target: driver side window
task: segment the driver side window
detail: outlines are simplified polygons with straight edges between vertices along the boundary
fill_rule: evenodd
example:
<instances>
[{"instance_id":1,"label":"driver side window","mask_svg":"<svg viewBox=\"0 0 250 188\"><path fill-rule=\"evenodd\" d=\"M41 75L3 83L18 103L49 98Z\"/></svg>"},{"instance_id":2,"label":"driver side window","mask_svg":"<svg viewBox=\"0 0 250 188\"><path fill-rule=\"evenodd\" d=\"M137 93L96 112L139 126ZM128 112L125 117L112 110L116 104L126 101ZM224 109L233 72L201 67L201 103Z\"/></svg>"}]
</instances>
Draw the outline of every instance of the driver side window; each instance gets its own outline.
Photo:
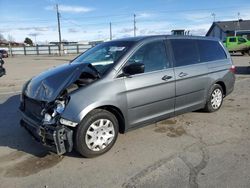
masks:
<instances>
[{"instance_id":1,"label":"driver side window","mask_svg":"<svg viewBox=\"0 0 250 188\"><path fill-rule=\"evenodd\" d=\"M144 72L151 72L164 69L170 67L169 64L166 53L165 44L163 41L155 41L157 42L152 42L144 45L137 50L131 58L130 58L126 64L126 66L135 63L140 63L144 64L145 68Z\"/></svg>"}]
</instances>

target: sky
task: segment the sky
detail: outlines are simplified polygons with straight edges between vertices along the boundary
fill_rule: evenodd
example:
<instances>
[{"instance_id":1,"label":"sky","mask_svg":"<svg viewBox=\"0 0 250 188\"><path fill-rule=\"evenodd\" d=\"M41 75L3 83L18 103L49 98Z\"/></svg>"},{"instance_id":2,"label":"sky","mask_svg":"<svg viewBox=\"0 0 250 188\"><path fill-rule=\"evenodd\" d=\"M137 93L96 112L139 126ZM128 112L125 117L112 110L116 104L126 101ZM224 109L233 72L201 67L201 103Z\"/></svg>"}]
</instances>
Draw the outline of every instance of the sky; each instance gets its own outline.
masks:
<instances>
[{"instance_id":1,"label":"sky","mask_svg":"<svg viewBox=\"0 0 250 188\"><path fill-rule=\"evenodd\" d=\"M1 18L0 27L0 33L7 39L11 39L22 43L27 36L38 43L42 43L54 41L58 41L57 19L56 15L55 4L59 5L60 18L61 22L61 32L63 40L74 41L108 40L110 36L110 21L112 24L112 34L113 38L119 38L133 36L133 18L136 14L136 35L147 35L170 34L172 29L182 29L189 30L192 35L205 35L214 20L219 21L243 19L250 19L250 7L249 0L202 0L123 0L125 1L117 0L0 0L0 14Z\"/></svg>"}]
</instances>

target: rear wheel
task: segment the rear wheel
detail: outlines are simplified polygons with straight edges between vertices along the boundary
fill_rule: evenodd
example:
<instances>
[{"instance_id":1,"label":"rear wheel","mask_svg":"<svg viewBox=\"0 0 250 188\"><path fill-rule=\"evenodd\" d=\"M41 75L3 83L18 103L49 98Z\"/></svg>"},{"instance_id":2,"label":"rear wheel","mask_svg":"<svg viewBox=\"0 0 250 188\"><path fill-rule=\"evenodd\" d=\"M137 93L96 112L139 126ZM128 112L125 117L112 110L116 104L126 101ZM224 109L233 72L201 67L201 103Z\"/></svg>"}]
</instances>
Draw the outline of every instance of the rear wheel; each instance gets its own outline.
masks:
<instances>
[{"instance_id":1,"label":"rear wheel","mask_svg":"<svg viewBox=\"0 0 250 188\"><path fill-rule=\"evenodd\" d=\"M106 152L111 149L115 142L117 138L118 134L118 122L116 118L113 114L108 111L100 109L95 109L97 110L94 110L86 116L82 122L78 126L75 138L75 145L76 149L82 156L90 158L91 157L95 157L105 153Z\"/></svg>"},{"instance_id":2,"label":"rear wheel","mask_svg":"<svg viewBox=\"0 0 250 188\"><path fill-rule=\"evenodd\" d=\"M215 84L211 89L209 94L207 102L205 106L204 110L208 112L214 112L220 109L221 106L223 102L223 90L221 86L217 84Z\"/></svg>"},{"instance_id":3,"label":"rear wheel","mask_svg":"<svg viewBox=\"0 0 250 188\"><path fill-rule=\"evenodd\" d=\"M250 56L250 50L246 50L246 51L241 52L243 56Z\"/></svg>"}]
</instances>

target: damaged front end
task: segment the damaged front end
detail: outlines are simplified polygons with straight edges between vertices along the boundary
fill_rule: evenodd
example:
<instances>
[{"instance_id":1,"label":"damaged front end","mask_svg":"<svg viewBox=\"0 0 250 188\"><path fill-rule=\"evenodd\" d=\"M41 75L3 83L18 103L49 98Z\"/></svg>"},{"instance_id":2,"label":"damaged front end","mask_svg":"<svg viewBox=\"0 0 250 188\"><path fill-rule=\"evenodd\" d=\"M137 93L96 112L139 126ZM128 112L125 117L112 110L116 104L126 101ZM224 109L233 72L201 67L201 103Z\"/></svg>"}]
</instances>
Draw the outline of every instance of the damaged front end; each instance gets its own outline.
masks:
<instances>
[{"instance_id":1,"label":"damaged front end","mask_svg":"<svg viewBox=\"0 0 250 188\"><path fill-rule=\"evenodd\" d=\"M41 102L31 99L24 95L22 100L20 108L22 116L20 123L36 140L40 142L44 145L48 147L53 151L60 155L68 152L72 151L73 145L73 130L61 123L61 114L65 107L67 100L61 100L57 99L54 104L50 103Z\"/></svg>"},{"instance_id":2,"label":"damaged front end","mask_svg":"<svg viewBox=\"0 0 250 188\"><path fill-rule=\"evenodd\" d=\"M73 130L77 125L78 123L62 118L62 115L66 107L70 100L70 93L75 91L81 87L85 86L97 79L97 78L88 66L84 65L74 65L68 64L48 71L34 78L25 84L21 96L21 102L20 109L22 117L20 124L38 141L60 155L61 155L67 152L71 152L73 148Z\"/></svg>"}]
</instances>

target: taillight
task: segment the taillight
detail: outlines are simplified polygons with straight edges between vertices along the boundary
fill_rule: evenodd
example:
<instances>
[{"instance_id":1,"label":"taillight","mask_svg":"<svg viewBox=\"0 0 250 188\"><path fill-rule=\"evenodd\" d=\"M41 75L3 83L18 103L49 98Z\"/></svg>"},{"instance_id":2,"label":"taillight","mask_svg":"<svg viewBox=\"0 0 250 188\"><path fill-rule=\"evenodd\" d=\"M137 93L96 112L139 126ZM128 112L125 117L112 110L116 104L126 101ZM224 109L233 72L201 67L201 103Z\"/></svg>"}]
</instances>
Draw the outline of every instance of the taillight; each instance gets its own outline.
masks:
<instances>
[{"instance_id":1,"label":"taillight","mask_svg":"<svg viewBox=\"0 0 250 188\"><path fill-rule=\"evenodd\" d=\"M237 72L236 71L236 67L233 65L232 65L229 70L233 73Z\"/></svg>"}]
</instances>

